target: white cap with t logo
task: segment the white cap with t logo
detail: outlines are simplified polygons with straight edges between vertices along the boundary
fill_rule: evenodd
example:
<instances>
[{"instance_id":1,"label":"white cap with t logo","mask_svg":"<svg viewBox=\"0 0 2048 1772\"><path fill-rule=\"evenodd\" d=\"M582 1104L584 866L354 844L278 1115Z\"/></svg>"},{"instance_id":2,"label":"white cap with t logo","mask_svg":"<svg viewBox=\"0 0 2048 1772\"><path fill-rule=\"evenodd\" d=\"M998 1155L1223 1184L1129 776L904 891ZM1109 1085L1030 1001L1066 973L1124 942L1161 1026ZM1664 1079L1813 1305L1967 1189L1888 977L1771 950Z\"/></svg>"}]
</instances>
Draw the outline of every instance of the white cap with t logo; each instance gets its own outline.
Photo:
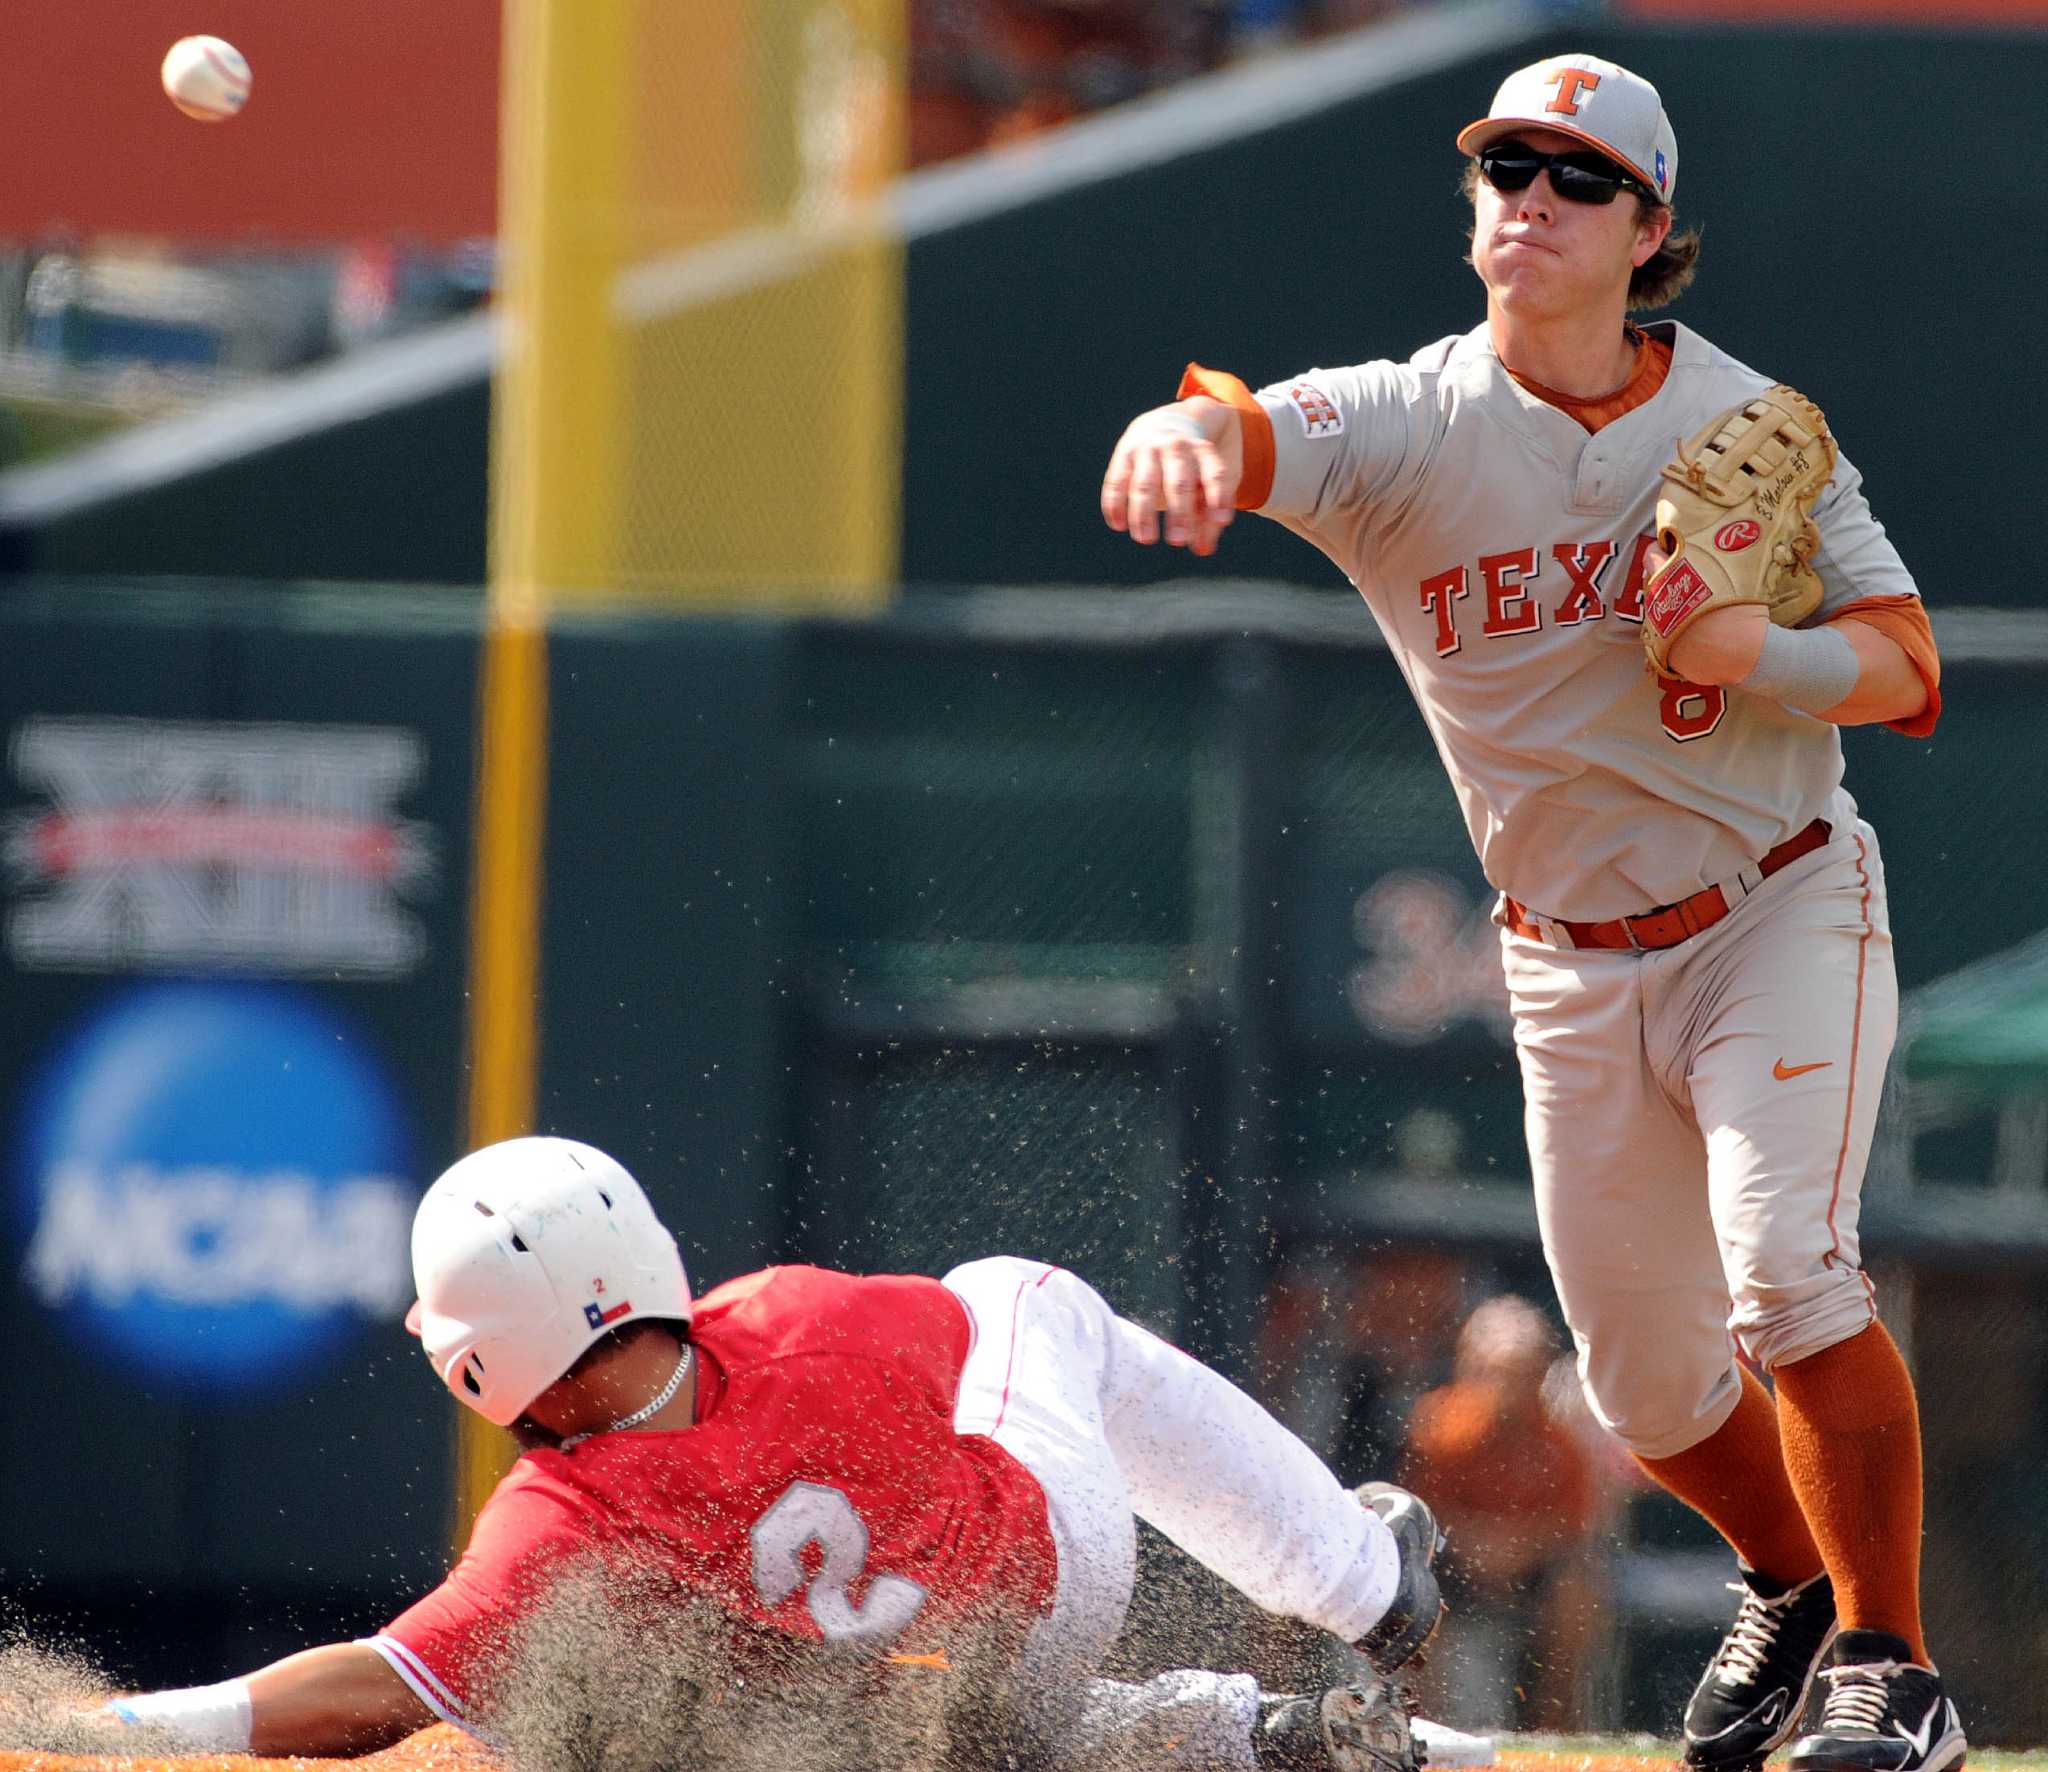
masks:
<instances>
[{"instance_id":1,"label":"white cap with t logo","mask_svg":"<svg viewBox=\"0 0 2048 1772\"><path fill-rule=\"evenodd\" d=\"M1457 137L1457 147L1469 156L1522 129L1543 128L1571 136L1613 158L1668 205L1674 197L1677 167L1675 136L1655 86L1619 65L1587 54L1567 54L1549 58L1511 73L1498 89L1487 116L1466 126Z\"/></svg>"}]
</instances>

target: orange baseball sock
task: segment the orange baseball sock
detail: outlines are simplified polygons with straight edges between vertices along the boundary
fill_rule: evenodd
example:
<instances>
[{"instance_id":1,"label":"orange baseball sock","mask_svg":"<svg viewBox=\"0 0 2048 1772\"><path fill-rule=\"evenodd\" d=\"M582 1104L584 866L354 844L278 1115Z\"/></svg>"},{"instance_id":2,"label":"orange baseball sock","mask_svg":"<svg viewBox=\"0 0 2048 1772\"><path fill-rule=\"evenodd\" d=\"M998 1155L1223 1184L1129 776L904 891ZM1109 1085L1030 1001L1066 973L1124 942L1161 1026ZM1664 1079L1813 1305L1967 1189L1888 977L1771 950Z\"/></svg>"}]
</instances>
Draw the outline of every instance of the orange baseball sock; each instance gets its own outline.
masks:
<instances>
[{"instance_id":1,"label":"orange baseball sock","mask_svg":"<svg viewBox=\"0 0 2048 1772\"><path fill-rule=\"evenodd\" d=\"M1921 1627L1919 1585L1922 1496L1921 1444L1915 1391L1903 1359L1882 1323L1876 1322L1849 1339L1774 1372L1785 1466L1834 1581L1841 1627L1884 1631L1906 1640L1916 1661L1929 1665Z\"/></svg>"},{"instance_id":2,"label":"orange baseball sock","mask_svg":"<svg viewBox=\"0 0 2048 1772\"><path fill-rule=\"evenodd\" d=\"M1824 1561L1787 1474L1778 1417L1769 1393L1746 1368L1736 1410L1713 1435L1681 1453L1655 1460L1637 1458L1640 1467L1663 1487L1702 1515L1726 1538L1746 1564L1782 1584L1794 1586L1820 1572Z\"/></svg>"}]
</instances>

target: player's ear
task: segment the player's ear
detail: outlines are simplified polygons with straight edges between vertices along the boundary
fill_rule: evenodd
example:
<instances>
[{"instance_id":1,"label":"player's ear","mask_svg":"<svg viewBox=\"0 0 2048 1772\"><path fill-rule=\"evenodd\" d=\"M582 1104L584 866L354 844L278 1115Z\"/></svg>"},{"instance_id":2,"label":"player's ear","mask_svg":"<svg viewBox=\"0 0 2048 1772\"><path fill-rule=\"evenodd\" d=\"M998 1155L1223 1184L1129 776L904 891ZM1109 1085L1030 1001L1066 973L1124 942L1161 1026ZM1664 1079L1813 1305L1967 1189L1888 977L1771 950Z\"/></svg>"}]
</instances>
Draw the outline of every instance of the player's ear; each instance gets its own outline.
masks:
<instances>
[{"instance_id":1,"label":"player's ear","mask_svg":"<svg viewBox=\"0 0 2048 1772\"><path fill-rule=\"evenodd\" d=\"M1636 241L1631 254L1633 265L1639 268L1648 262L1662 246L1674 223L1674 211L1667 205L1645 205L1639 205Z\"/></svg>"}]
</instances>

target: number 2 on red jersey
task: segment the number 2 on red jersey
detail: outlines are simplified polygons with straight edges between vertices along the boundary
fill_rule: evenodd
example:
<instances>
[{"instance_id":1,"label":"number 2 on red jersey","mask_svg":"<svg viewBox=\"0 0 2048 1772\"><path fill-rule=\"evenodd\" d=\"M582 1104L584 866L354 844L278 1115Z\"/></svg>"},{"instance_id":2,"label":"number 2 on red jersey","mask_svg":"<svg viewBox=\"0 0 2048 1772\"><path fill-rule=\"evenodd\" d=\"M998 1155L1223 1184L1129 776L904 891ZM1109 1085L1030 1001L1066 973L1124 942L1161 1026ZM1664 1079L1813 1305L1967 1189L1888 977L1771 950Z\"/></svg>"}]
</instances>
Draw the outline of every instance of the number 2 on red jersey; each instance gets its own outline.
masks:
<instances>
[{"instance_id":1,"label":"number 2 on red jersey","mask_svg":"<svg viewBox=\"0 0 2048 1772\"><path fill-rule=\"evenodd\" d=\"M772 1610L803 1588L806 1608L828 1643L880 1642L894 1637L909 1624L926 1601L926 1590L917 1583L896 1575L880 1574L869 1582L864 1599L856 1604L848 1589L864 1573L870 1542L869 1530L846 1495L836 1488L800 1480L791 1483L750 1529L753 1580L762 1605ZM814 1574L805 1571L802 1552L811 1543L819 1546L823 1557Z\"/></svg>"}]
</instances>

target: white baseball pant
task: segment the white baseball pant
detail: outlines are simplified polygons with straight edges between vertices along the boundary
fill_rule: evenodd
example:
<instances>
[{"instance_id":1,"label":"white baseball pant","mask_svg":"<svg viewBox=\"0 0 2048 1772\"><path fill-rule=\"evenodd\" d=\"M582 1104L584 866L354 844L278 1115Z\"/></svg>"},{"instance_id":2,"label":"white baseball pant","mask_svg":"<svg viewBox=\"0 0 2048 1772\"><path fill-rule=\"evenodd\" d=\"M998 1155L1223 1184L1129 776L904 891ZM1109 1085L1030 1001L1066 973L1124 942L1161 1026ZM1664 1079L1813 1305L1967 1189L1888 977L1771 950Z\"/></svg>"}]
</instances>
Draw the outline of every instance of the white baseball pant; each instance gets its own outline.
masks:
<instances>
[{"instance_id":1,"label":"white baseball pant","mask_svg":"<svg viewBox=\"0 0 2048 1772\"><path fill-rule=\"evenodd\" d=\"M1738 1398L1736 1339L1766 1369L1814 1354L1863 1330L1876 1313L1857 1238L1860 1192L1899 1007L1881 861L1872 828L1845 818L1827 844L1760 884L1719 923L1678 947L1648 952L1561 949L1502 931L1504 963L1525 1090L1528 1139L1545 1254L1577 1348L1582 1383L1595 1416L1637 1454L1654 1460L1684 1451L1722 1426Z\"/></svg>"},{"instance_id":2,"label":"white baseball pant","mask_svg":"<svg viewBox=\"0 0 2048 1772\"><path fill-rule=\"evenodd\" d=\"M965 1304L975 1329L955 1409L956 1432L988 1435L1025 1465L1044 1491L1059 1566L1053 1611L1032 1631L1021 1672L1024 1692L1049 1694L1054 1704L1041 1720L1066 1763L1088 1764L1110 1751L1181 1772L1250 1772L1258 1689L1252 1677L1181 1669L1138 1686L1090 1677L1121 1628L1134 1590L1138 1517L1259 1605L1355 1641L1379 1621L1397 1588L1399 1551L1387 1527L1350 1495L1311 1449L1231 1382L1113 1311L1091 1287L1067 1271L1011 1257L994 1257L955 1268L942 1282Z\"/></svg>"}]
</instances>

